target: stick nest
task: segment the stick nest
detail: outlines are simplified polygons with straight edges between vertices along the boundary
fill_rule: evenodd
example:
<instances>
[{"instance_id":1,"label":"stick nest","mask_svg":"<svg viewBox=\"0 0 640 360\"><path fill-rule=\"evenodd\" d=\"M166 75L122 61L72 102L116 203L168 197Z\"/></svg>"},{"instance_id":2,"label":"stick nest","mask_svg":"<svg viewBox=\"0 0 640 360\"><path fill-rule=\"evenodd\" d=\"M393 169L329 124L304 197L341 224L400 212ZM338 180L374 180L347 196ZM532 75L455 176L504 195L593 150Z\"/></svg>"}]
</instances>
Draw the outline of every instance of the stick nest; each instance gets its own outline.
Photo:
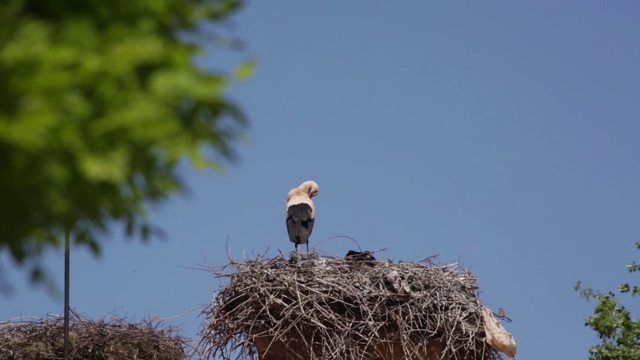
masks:
<instances>
[{"instance_id":1,"label":"stick nest","mask_svg":"<svg viewBox=\"0 0 640 360\"><path fill-rule=\"evenodd\" d=\"M280 342L287 350L288 359L363 359L390 358L389 353L382 350L389 346L401 347L404 358L440 358L463 360L491 360L502 359L501 355L486 343L479 289L475 277L455 264L437 265L430 258L420 262L379 262L372 259L336 258L319 258L315 255L305 259L294 257L288 260L281 256L274 258L243 261L234 261L222 267L205 269L217 277L229 279L227 284L218 291L211 305L203 311L205 319L197 349L205 360L219 356L224 359L255 359L257 355L256 342L267 339L270 348ZM440 347L435 357L433 345L439 343Z\"/></svg>"},{"instance_id":2,"label":"stick nest","mask_svg":"<svg viewBox=\"0 0 640 360\"><path fill-rule=\"evenodd\" d=\"M108 320L91 321L83 318L78 315L73 315L70 320L69 353L70 359L79 360L103 359L118 360L143 359L172 360L182 360L186 358L186 340L178 334L178 329L171 327L160 329L160 323L149 320L138 323L130 323L121 318L113 317ZM0 359L41 360L41 359L60 360L64 359L64 318L55 316L43 319L37 319L0 322Z\"/></svg>"}]
</instances>

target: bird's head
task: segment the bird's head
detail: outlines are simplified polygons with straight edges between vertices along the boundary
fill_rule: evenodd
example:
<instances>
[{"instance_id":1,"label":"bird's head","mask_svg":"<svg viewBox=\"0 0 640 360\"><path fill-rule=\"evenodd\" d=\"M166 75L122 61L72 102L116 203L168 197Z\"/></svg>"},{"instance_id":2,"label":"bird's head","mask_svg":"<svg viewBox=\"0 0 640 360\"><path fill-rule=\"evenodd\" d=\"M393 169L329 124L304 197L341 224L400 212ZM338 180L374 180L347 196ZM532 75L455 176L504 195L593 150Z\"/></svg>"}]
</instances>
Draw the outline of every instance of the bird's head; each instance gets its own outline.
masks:
<instances>
[{"instance_id":1,"label":"bird's head","mask_svg":"<svg viewBox=\"0 0 640 360\"><path fill-rule=\"evenodd\" d=\"M319 191L319 187L317 183L313 181L307 181L303 183L302 183L298 188L302 190L311 198L318 195Z\"/></svg>"}]
</instances>

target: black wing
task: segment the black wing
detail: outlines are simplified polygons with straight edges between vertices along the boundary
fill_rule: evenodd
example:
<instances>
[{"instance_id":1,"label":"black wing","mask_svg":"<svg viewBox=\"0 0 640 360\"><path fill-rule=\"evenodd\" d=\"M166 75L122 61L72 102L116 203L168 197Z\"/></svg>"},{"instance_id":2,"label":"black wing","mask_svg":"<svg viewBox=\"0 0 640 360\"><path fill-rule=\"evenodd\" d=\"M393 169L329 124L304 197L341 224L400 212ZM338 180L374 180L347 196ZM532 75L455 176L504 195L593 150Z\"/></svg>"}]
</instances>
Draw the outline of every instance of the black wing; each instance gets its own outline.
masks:
<instances>
[{"instance_id":1,"label":"black wing","mask_svg":"<svg viewBox=\"0 0 640 360\"><path fill-rule=\"evenodd\" d=\"M293 205L287 209L287 228L289 236L291 242L298 244L308 243L314 224L314 219L312 216L312 210L310 205L303 203L299 204Z\"/></svg>"}]
</instances>

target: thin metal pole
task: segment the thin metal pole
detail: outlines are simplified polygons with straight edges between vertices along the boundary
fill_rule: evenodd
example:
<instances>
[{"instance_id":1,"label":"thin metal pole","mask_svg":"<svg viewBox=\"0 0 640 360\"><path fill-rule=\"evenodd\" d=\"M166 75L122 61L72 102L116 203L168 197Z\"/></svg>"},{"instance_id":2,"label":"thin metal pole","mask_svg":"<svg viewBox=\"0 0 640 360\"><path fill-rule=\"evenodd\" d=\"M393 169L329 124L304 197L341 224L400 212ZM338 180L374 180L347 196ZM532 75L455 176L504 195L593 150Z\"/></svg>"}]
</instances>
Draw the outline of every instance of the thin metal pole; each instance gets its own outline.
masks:
<instances>
[{"instance_id":1,"label":"thin metal pole","mask_svg":"<svg viewBox=\"0 0 640 360\"><path fill-rule=\"evenodd\" d=\"M65 256L64 285L65 286L64 293L64 359L69 360L69 293L69 281L70 259L70 230L68 226L65 226Z\"/></svg>"}]
</instances>

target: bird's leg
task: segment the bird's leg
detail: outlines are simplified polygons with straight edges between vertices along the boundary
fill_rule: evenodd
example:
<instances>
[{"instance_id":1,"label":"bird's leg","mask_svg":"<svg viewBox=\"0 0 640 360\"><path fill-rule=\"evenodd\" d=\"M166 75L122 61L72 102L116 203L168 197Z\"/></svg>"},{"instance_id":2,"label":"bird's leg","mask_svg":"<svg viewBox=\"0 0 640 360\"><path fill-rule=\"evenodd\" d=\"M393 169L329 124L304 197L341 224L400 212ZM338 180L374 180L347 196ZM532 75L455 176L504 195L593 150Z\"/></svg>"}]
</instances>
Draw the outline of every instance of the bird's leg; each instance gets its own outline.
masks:
<instances>
[{"instance_id":1,"label":"bird's leg","mask_svg":"<svg viewBox=\"0 0 640 360\"><path fill-rule=\"evenodd\" d=\"M298 245L299 244L295 243L295 250L297 254L298 252Z\"/></svg>"},{"instance_id":2,"label":"bird's leg","mask_svg":"<svg viewBox=\"0 0 640 360\"><path fill-rule=\"evenodd\" d=\"M306 252L308 253L309 252L308 247L308 241L306 244Z\"/></svg>"}]
</instances>

